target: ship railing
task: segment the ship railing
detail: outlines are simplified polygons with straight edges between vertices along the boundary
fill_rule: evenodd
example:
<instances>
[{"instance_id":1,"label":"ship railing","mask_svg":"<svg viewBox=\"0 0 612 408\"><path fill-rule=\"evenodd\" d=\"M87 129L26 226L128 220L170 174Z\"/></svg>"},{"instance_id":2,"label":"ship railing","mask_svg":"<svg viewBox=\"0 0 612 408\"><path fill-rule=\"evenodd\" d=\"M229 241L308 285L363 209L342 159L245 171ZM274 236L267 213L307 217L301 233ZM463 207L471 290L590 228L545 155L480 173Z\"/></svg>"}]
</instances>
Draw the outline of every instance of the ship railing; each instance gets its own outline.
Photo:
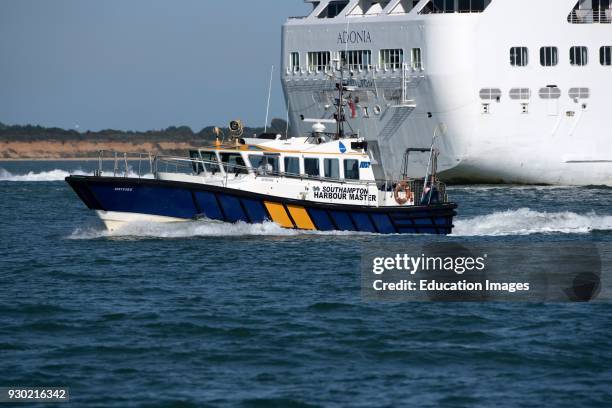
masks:
<instances>
[{"instance_id":1,"label":"ship railing","mask_svg":"<svg viewBox=\"0 0 612 408\"><path fill-rule=\"evenodd\" d=\"M393 192L400 181L406 182L408 190L414 197L415 204L420 204L420 203L432 187L432 181L425 182L425 178L410 178L398 181L396 180L378 180L378 186L380 191ZM433 184L434 190L436 190L438 194L438 198L440 202L444 203L448 202L447 185L436 178Z\"/></svg>"},{"instance_id":2,"label":"ship railing","mask_svg":"<svg viewBox=\"0 0 612 408\"><path fill-rule=\"evenodd\" d=\"M112 170L113 177L131 177L135 176L141 178L154 174L154 167L155 157L152 153L136 152L121 152L110 150L100 150L98 157L98 167L94 172L94 176L102 176L107 173L105 164L110 161L113 165Z\"/></svg>"},{"instance_id":3,"label":"ship railing","mask_svg":"<svg viewBox=\"0 0 612 408\"><path fill-rule=\"evenodd\" d=\"M280 177L304 180L331 182L346 184L373 185L378 183L374 180L363 180L343 179L328 177L316 176L298 173L284 172L262 168L255 168L243 165L224 163L219 163L218 161L195 158L164 156L157 156L154 161L154 167L155 171L182 173L193 173L197 174L206 173L211 173L216 174L222 167L224 179L226 186L230 175L238 176L250 174L256 177ZM220 169L213 172L209 169Z\"/></svg>"},{"instance_id":4,"label":"ship railing","mask_svg":"<svg viewBox=\"0 0 612 408\"><path fill-rule=\"evenodd\" d=\"M425 182L424 178L394 179L360 180L316 176L298 173L286 172L226 163L219 163L218 161L195 158L164 156L155 156L153 164L154 175L159 171L166 172L173 172L185 174L192 174L211 173L211 168L219 170L223 167L223 175L224 186L228 185L230 175L252 175L256 178L273 178L277 177L310 181L326 182L367 187L376 186L379 191L386 192L393 192L400 181L406 182L410 192L415 196L415 204L419 204L432 185L431 181ZM435 178L433 185L437 191L439 201L443 203L448 202L446 184Z\"/></svg>"},{"instance_id":5,"label":"ship railing","mask_svg":"<svg viewBox=\"0 0 612 408\"><path fill-rule=\"evenodd\" d=\"M607 24L612 24L612 9L578 9L576 10L572 10L568 16L568 22L572 24L592 24L596 23Z\"/></svg>"}]
</instances>

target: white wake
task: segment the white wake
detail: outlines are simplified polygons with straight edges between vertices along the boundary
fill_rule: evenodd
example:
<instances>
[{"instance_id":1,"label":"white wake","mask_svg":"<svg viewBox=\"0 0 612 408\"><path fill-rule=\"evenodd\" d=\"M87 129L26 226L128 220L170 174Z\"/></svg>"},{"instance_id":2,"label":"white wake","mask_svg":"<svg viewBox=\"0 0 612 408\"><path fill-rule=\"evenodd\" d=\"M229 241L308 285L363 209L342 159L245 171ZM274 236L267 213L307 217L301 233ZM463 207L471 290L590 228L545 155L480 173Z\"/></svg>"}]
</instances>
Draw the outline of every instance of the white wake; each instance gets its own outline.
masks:
<instances>
[{"instance_id":1,"label":"white wake","mask_svg":"<svg viewBox=\"0 0 612 408\"><path fill-rule=\"evenodd\" d=\"M64 170L56 169L48 171L37 172L29 172L26 174L14 174L0 167L0 181L21 182L40 182L63 181L67 176L74 175L93 176L93 172L86 172L79 169L69 172ZM129 171L127 176L131 177L138 178L138 174L133 171ZM113 172L103 172L103 175L108 177L113 176ZM152 174L142 175L142 178L153 178ZM124 174L122 171L120 175Z\"/></svg>"},{"instance_id":2,"label":"white wake","mask_svg":"<svg viewBox=\"0 0 612 408\"><path fill-rule=\"evenodd\" d=\"M120 237L145 238L177 238L200 237L228 237L251 236L287 236L310 235L373 235L368 233L331 231L329 232L286 229L272 222L268 222L257 224L251 224L240 222L233 224L210 220L169 223L135 222L127 223L113 232L102 228L78 228L67 238L72 239L91 239Z\"/></svg>"},{"instance_id":3,"label":"white wake","mask_svg":"<svg viewBox=\"0 0 612 408\"><path fill-rule=\"evenodd\" d=\"M579 214L572 212L540 212L525 208L515 210L511 210L484 215L466 219L456 218L454 224L453 236L496 236L519 235L546 234L560 233L565 234L586 234L596 230L612 230L612 216L600 215L595 213Z\"/></svg>"}]
</instances>

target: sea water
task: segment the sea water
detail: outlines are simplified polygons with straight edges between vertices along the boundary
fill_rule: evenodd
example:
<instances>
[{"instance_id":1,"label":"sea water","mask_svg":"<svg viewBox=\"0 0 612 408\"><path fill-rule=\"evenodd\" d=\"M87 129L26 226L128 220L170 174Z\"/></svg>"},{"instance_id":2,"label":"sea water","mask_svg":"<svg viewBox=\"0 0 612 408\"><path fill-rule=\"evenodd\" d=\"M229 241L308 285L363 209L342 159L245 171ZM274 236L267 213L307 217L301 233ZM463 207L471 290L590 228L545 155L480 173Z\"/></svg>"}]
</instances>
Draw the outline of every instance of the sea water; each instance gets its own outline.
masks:
<instances>
[{"instance_id":1,"label":"sea water","mask_svg":"<svg viewBox=\"0 0 612 408\"><path fill-rule=\"evenodd\" d=\"M424 303L375 303L363 301L360 294L360 254L367 246L425 240L451 240L487 242L612 241L612 189L604 187L449 186L450 198L460 204L453 237L387 236L358 233L308 233L283 229L274 224L250 225L203 221L174 224L134 224L110 234L62 180L69 174L92 174L96 162L2 162L0 170L0 386L69 386L73 406L365 406L499 406L612 407L612 307L608 304Z\"/></svg>"}]
</instances>

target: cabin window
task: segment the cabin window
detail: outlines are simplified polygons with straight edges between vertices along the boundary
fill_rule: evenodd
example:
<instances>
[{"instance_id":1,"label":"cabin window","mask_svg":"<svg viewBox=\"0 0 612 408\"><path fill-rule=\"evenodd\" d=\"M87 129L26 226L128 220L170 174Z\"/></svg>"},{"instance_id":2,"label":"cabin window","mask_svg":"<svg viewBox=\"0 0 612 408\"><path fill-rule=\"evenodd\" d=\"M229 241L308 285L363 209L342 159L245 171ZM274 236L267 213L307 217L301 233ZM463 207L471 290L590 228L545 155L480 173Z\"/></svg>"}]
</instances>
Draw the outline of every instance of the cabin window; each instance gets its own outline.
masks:
<instances>
[{"instance_id":1,"label":"cabin window","mask_svg":"<svg viewBox=\"0 0 612 408\"><path fill-rule=\"evenodd\" d=\"M314 177L320 177L320 170L319 159L317 158L305 158L304 161L304 170L306 175Z\"/></svg>"},{"instance_id":2,"label":"cabin window","mask_svg":"<svg viewBox=\"0 0 612 408\"><path fill-rule=\"evenodd\" d=\"M344 162L344 178L348 180L359 180L359 161L355 159L345 159Z\"/></svg>"},{"instance_id":3,"label":"cabin window","mask_svg":"<svg viewBox=\"0 0 612 408\"><path fill-rule=\"evenodd\" d=\"M341 64L347 66L349 70L360 70L369 69L371 65L371 51L367 50L353 50L349 51L340 51Z\"/></svg>"},{"instance_id":4,"label":"cabin window","mask_svg":"<svg viewBox=\"0 0 612 408\"><path fill-rule=\"evenodd\" d=\"M384 49L380 51L380 65L385 69L401 69L403 62L403 49Z\"/></svg>"},{"instance_id":5,"label":"cabin window","mask_svg":"<svg viewBox=\"0 0 612 408\"><path fill-rule=\"evenodd\" d=\"M528 65L528 49L525 47L512 47L510 50L510 62L512 66L518 66L522 67Z\"/></svg>"},{"instance_id":6,"label":"cabin window","mask_svg":"<svg viewBox=\"0 0 612 408\"><path fill-rule=\"evenodd\" d=\"M432 0L427 3L419 13L420 14L458 13L479 13L485 10L491 2L491 0Z\"/></svg>"},{"instance_id":7,"label":"cabin window","mask_svg":"<svg viewBox=\"0 0 612 408\"><path fill-rule=\"evenodd\" d=\"M330 60L331 60L329 51L319 51L315 52L308 52L308 67L309 71L314 72L320 72L325 70L330 67Z\"/></svg>"},{"instance_id":8,"label":"cabin window","mask_svg":"<svg viewBox=\"0 0 612 408\"><path fill-rule=\"evenodd\" d=\"M600 62L602 66L611 66L612 64L612 46L602 46L600 49Z\"/></svg>"},{"instance_id":9,"label":"cabin window","mask_svg":"<svg viewBox=\"0 0 612 408\"><path fill-rule=\"evenodd\" d=\"M291 174L298 175L300 174L300 170L299 159L298 157L285 157L284 159L285 173Z\"/></svg>"},{"instance_id":10,"label":"cabin window","mask_svg":"<svg viewBox=\"0 0 612 408\"><path fill-rule=\"evenodd\" d=\"M547 86L549 87L542 88L539 90L539 94L540 98L545 99L559 99L561 95L561 90L556 86Z\"/></svg>"},{"instance_id":11,"label":"cabin window","mask_svg":"<svg viewBox=\"0 0 612 408\"><path fill-rule=\"evenodd\" d=\"M509 93L510 98L514 100L526 100L530 99L531 95L531 90L528 88L512 88Z\"/></svg>"},{"instance_id":12,"label":"cabin window","mask_svg":"<svg viewBox=\"0 0 612 408\"><path fill-rule=\"evenodd\" d=\"M339 168L339 160L337 159L324 159L324 173L326 178L340 179Z\"/></svg>"},{"instance_id":13,"label":"cabin window","mask_svg":"<svg viewBox=\"0 0 612 408\"><path fill-rule=\"evenodd\" d=\"M567 21L573 24L586 24L601 23L608 24L612 22L611 5L611 0L579 0L574 7L568 16Z\"/></svg>"},{"instance_id":14,"label":"cabin window","mask_svg":"<svg viewBox=\"0 0 612 408\"><path fill-rule=\"evenodd\" d=\"M338 16L350 2L346 0L341 1L331 1L325 9L319 14L318 18L334 18Z\"/></svg>"},{"instance_id":15,"label":"cabin window","mask_svg":"<svg viewBox=\"0 0 612 408\"><path fill-rule=\"evenodd\" d=\"M588 51L587 47L583 46L574 46L570 48L570 64L573 66L583 66L587 65L588 61Z\"/></svg>"},{"instance_id":16,"label":"cabin window","mask_svg":"<svg viewBox=\"0 0 612 408\"><path fill-rule=\"evenodd\" d=\"M540 48L540 61L542 66L548 66L546 67L555 66L558 64L558 48L556 47L548 46Z\"/></svg>"},{"instance_id":17,"label":"cabin window","mask_svg":"<svg viewBox=\"0 0 612 408\"><path fill-rule=\"evenodd\" d=\"M494 100L498 101L502 98L502 93L501 89L495 88L484 88L480 90L479 95L481 99L486 100Z\"/></svg>"},{"instance_id":18,"label":"cabin window","mask_svg":"<svg viewBox=\"0 0 612 408\"><path fill-rule=\"evenodd\" d=\"M204 165L205 170L213 175L221 171L219 165L215 152L204 151L200 154Z\"/></svg>"},{"instance_id":19,"label":"cabin window","mask_svg":"<svg viewBox=\"0 0 612 408\"><path fill-rule=\"evenodd\" d=\"M300 71L300 54L297 52L292 52L290 55L290 64L291 70L294 74Z\"/></svg>"},{"instance_id":20,"label":"cabin window","mask_svg":"<svg viewBox=\"0 0 612 408\"><path fill-rule=\"evenodd\" d=\"M257 173L261 175L277 173L279 172L279 158L275 156L265 155L249 155L249 159L251 166Z\"/></svg>"},{"instance_id":21,"label":"cabin window","mask_svg":"<svg viewBox=\"0 0 612 408\"><path fill-rule=\"evenodd\" d=\"M568 95L571 99L575 100L580 99L588 99L590 96L590 89L588 88L570 88Z\"/></svg>"},{"instance_id":22,"label":"cabin window","mask_svg":"<svg viewBox=\"0 0 612 408\"><path fill-rule=\"evenodd\" d=\"M232 153L221 153L221 160L225 169L226 173L233 174L248 174L244 160L240 154Z\"/></svg>"},{"instance_id":23,"label":"cabin window","mask_svg":"<svg viewBox=\"0 0 612 408\"><path fill-rule=\"evenodd\" d=\"M421 48L413 48L411 51L412 68L416 70L419 70L423 68L422 59L422 55Z\"/></svg>"},{"instance_id":24,"label":"cabin window","mask_svg":"<svg viewBox=\"0 0 612 408\"><path fill-rule=\"evenodd\" d=\"M199 162L200 158L199 152L195 150L191 150L189 153L192 160L192 164L193 170L195 174L200 174L205 171L201 162Z\"/></svg>"}]
</instances>

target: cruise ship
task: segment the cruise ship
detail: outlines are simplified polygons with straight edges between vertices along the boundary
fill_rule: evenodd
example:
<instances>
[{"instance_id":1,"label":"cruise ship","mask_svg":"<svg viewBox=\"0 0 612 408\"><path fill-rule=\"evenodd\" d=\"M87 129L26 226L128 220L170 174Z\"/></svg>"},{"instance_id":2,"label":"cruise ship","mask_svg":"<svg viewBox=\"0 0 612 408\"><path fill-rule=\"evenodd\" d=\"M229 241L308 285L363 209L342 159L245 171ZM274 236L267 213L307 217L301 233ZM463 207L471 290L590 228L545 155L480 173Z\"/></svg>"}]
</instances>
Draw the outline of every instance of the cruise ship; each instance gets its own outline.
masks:
<instances>
[{"instance_id":1,"label":"cruise ship","mask_svg":"<svg viewBox=\"0 0 612 408\"><path fill-rule=\"evenodd\" d=\"M430 146L433 139L440 154L438 165L443 179L450 181L566 185L612 185L612 33L611 0L305 0L312 10L306 16L290 17L283 26L282 61L282 82L294 136L308 132L311 124L302 119L312 117L334 118L335 87L341 71L352 90L347 107L347 126L368 141L376 178L396 178L402 171L404 152L410 146Z\"/></svg>"}]
</instances>

